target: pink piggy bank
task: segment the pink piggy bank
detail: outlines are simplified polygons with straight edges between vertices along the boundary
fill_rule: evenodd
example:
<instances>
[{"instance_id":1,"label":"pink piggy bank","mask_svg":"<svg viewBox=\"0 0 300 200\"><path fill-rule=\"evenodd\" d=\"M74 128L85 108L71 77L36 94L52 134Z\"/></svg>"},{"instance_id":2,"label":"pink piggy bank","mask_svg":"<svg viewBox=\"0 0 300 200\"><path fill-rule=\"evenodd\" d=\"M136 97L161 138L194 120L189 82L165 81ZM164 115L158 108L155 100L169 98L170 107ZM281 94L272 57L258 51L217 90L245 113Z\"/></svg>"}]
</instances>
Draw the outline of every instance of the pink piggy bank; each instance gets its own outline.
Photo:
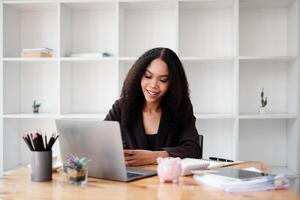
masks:
<instances>
[{"instance_id":1,"label":"pink piggy bank","mask_svg":"<svg viewBox=\"0 0 300 200\"><path fill-rule=\"evenodd\" d=\"M181 166L181 159L179 158L175 158L169 157L165 158L159 157L157 159L158 166L157 171L160 181L161 182L170 182L177 183L179 182L179 178L181 174L182 169Z\"/></svg>"}]
</instances>

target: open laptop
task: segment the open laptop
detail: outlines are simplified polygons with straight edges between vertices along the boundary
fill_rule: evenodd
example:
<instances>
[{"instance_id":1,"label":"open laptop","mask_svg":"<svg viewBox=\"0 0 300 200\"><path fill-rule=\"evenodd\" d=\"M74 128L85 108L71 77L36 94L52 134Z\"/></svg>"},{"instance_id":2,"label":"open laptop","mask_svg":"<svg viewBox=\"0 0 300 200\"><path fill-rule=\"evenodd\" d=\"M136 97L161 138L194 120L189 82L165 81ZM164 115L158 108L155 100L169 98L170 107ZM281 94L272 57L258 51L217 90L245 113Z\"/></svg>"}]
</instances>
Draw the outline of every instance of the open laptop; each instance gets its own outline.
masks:
<instances>
[{"instance_id":1,"label":"open laptop","mask_svg":"<svg viewBox=\"0 0 300 200\"><path fill-rule=\"evenodd\" d=\"M56 127L59 134L59 141L62 159L66 159L67 156L74 154L80 157L85 157L91 160L87 165L88 169L88 176L93 177L127 182L151 176L156 175L156 171L134 168L126 168L123 150L120 127L118 122L112 121L99 121L71 119L58 119L56 122Z\"/></svg>"}]
</instances>

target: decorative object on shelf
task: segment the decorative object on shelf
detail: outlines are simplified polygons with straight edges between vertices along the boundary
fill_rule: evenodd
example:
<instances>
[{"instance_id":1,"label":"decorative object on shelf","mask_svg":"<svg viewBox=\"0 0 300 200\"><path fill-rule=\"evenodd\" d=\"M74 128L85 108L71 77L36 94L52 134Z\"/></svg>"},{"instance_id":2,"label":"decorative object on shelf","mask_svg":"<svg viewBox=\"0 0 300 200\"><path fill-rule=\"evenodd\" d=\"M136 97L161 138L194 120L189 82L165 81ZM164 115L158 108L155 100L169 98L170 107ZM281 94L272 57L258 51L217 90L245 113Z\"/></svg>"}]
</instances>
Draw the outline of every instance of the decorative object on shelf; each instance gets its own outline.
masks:
<instances>
[{"instance_id":1,"label":"decorative object on shelf","mask_svg":"<svg viewBox=\"0 0 300 200\"><path fill-rule=\"evenodd\" d=\"M33 113L39 113L39 109L41 105L41 103L36 103L36 101L35 99L32 106L33 110Z\"/></svg>"},{"instance_id":2,"label":"decorative object on shelf","mask_svg":"<svg viewBox=\"0 0 300 200\"><path fill-rule=\"evenodd\" d=\"M67 173L68 183L75 185L86 185L87 183L87 177L88 171L86 166L89 161L86 157L80 158L75 155L71 155L67 157L67 158L63 163L64 169L66 172Z\"/></svg>"},{"instance_id":3,"label":"decorative object on shelf","mask_svg":"<svg viewBox=\"0 0 300 200\"><path fill-rule=\"evenodd\" d=\"M261 114L265 114L266 112L267 99L268 98L264 96L264 89L263 87L260 95L261 97L261 105L259 109L259 113Z\"/></svg>"},{"instance_id":4,"label":"decorative object on shelf","mask_svg":"<svg viewBox=\"0 0 300 200\"><path fill-rule=\"evenodd\" d=\"M36 58L43 57L52 57L53 51L53 49L45 47L41 47L43 48L36 48L26 49L22 49L21 53L21 57L26 57L31 58L38 57Z\"/></svg>"},{"instance_id":5,"label":"decorative object on shelf","mask_svg":"<svg viewBox=\"0 0 300 200\"><path fill-rule=\"evenodd\" d=\"M111 53L107 52L103 52L102 55L102 57L112 57L114 55Z\"/></svg>"},{"instance_id":6,"label":"decorative object on shelf","mask_svg":"<svg viewBox=\"0 0 300 200\"><path fill-rule=\"evenodd\" d=\"M104 52L100 53L71 53L66 55L67 57L71 57L86 58L96 58L107 57L111 57L114 55L111 53L107 52Z\"/></svg>"},{"instance_id":7,"label":"decorative object on shelf","mask_svg":"<svg viewBox=\"0 0 300 200\"><path fill-rule=\"evenodd\" d=\"M168 182L177 183L179 182L179 178L181 174L182 169L181 164L181 160L180 158L176 158L168 157L166 158L158 157L157 160L158 165L157 170L158 175L160 180L160 182Z\"/></svg>"}]
</instances>

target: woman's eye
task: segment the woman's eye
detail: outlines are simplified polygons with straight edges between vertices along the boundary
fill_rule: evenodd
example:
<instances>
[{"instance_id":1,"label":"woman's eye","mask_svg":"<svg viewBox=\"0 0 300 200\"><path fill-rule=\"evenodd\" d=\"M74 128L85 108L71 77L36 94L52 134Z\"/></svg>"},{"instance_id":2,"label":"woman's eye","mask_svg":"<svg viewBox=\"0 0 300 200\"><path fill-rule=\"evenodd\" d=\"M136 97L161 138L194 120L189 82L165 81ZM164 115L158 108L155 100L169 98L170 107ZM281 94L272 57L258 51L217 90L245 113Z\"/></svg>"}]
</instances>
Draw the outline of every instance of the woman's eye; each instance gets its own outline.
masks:
<instances>
[{"instance_id":1,"label":"woman's eye","mask_svg":"<svg viewBox=\"0 0 300 200\"><path fill-rule=\"evenodd\" d=\"M151 79L151 76L147 75L145 75L145 78L150 79Z\"/></svg>"},{"instance_id":2,"label":"woman's eye","mask_svg":"<svg viewBox=\"0 0 300 200\"><path fill-rule=\"evenodd\" d=\"M163 83L165 83L169 80L167 79L165 80L159 80Z\"/></svg>"}]
</instances>

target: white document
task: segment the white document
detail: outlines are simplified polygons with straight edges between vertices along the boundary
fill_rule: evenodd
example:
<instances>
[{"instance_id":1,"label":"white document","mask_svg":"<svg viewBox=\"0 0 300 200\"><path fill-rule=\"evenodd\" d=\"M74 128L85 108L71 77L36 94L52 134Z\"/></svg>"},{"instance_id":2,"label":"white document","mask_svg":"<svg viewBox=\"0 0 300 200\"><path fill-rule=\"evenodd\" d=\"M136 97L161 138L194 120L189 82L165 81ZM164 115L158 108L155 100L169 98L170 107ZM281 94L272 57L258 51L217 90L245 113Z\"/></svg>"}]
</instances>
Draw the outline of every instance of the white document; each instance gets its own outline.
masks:
<instances>
[{"instance_id":1,"label":"white document","mask_svg":"<svg viewBox=\"0 0 300 200\"><path fill-rule=\"evenodd\" d=\"M223 190L227 192L248 192L261 191L286 188L289 186L289 181L285 176L281 175L271 175L262 177L247 179L240 179L228 177L212 173L206 173L204 174L196 174L195 173L194 178L198 183L219 189ZM252 168L251 171L253 170Z\"/></svg>"}]
</instances>

